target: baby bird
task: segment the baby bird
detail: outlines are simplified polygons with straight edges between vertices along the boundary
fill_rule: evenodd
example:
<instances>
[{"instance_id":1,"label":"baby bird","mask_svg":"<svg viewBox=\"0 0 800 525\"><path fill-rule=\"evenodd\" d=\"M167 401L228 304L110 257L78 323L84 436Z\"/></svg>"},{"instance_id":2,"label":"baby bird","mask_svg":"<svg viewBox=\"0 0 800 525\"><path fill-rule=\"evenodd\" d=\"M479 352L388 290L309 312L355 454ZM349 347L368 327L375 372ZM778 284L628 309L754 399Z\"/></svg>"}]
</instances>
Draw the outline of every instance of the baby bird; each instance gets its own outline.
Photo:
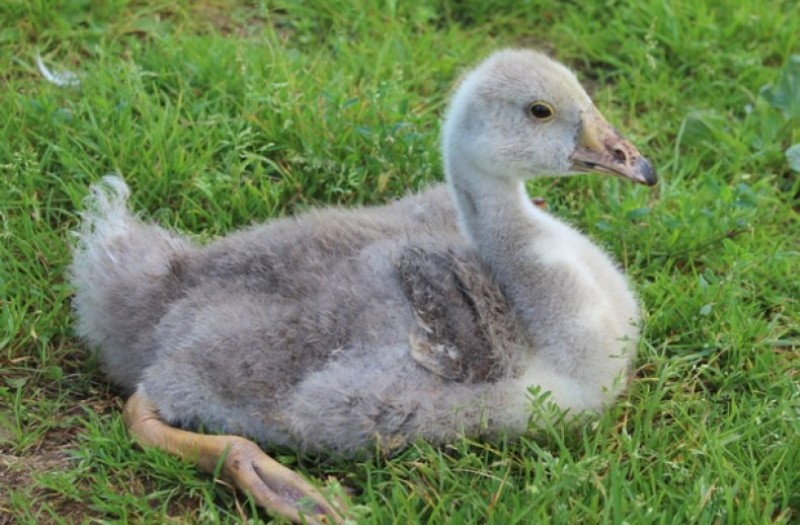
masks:
<instances>
[{"instance_id":1,"label":"baby bird","mask_svg":"<svg viewBox=\"0 0 800 525\"><path fill-rule=\"evenodd\" d=\"M650 163L603 118L570 70L540 53L506 49L490 56L464 78L451 100L444 122L442 141L446 183L382 207L354 209L329 208L268 222L201 246L177 234L137 219L127 208L128 187L115 176L93 187L71 268L78 333L99 352L107 378L132 394L125 406L125 421L137 441L189 458L211 472L221 460L224 473L270 512L296 520L341 522L348 512L342 501L329 499L293 472L275 462L244 436L263 444L350 455L380 448L390 452L417 438L440 444L461 436L520 435L528 430L532 412L531 387L549 393L548 399L571 414L600 411L622 391L638 338L639 307L628 283L612 260L585 236L529 202L523 182L533 177L570 175L581 171L609 173L651 186L657 181ZM200 426L221 435L190 432Z\"/></svg>"}]
</instances>

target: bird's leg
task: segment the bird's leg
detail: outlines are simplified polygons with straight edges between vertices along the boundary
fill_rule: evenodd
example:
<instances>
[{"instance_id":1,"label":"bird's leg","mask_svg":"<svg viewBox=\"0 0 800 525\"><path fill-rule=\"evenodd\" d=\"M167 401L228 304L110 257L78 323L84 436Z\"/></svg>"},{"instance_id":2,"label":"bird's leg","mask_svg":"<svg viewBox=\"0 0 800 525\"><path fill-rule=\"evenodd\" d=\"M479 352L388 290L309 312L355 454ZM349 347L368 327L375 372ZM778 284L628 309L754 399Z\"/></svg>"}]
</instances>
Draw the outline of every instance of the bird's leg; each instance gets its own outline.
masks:
<instances>
[{"instance_id":1,"label":"bird's leg","mask_svg":"<svg viewBox=\"0 0 800 525\"><path fill-rule=\"evenodd\" d=\"M154 404L144 394L137 392L132 395L125 404L123 415L127 427L138 443L144 446L152 446L196 463L203 470L213 473L221 462L223 476L229 479L239 488L252 496L257 504L274 514L283 516L299 523L343 523L346 509L344 503L336 499L329 500L318 490L293 471L278 463L263 452L255 443L239 436L227 435L207 435L181 430L170 426L161 419Z\"/></svg>"}]
</instances>

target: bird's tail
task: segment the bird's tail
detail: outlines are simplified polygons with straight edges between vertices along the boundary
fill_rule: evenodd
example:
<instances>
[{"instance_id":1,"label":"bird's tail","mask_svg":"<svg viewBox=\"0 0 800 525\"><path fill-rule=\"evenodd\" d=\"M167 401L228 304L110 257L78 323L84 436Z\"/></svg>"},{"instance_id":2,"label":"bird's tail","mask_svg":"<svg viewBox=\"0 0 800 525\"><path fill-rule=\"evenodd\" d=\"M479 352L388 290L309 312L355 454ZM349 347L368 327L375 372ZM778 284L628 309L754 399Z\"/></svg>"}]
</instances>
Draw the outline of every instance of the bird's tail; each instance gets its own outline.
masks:
<instances>
[{"instance_id":1,"label":"bird's tail","mask_svg":"<svg viewBox=\"0 0 800 525\"><path fill-rule=\"evenodd\" d=\"M78 239L69 273L71 282L76 291L73 304L77 320L77 333L91 345L99 349L101 361L110 380L131 391L139 381L142 371L153 359L156 345L154 329L169 304L182 294L181 275L188 253L193 250L191 243L157 226L141 222L127 209L128 187L118 176L106 176L102 182L92 186L82 217L82 225L77 234Z\"/></svg>"}]
</instances>

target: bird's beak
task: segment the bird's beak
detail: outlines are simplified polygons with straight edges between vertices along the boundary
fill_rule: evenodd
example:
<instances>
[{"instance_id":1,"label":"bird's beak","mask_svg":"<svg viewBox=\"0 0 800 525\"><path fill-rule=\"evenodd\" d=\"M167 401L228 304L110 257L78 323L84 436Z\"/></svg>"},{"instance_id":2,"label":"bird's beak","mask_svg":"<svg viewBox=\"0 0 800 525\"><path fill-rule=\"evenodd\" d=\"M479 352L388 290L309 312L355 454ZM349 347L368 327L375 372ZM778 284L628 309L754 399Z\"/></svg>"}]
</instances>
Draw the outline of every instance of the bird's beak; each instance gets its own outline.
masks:
<instances>
[{"instance_id":1,"label":"bird's beak","mask_svg":"<svg viewBox=\"0 0 800 525\"><path fill-rule=\"evenodd\" d=\"M593 105L584 112L578 145L571 156L572 168L577 171L612 173L651 187L657 183L657 175L650 162L640 154L636 147L622 137L605 119Z\"/></svg>"}]
</instances>

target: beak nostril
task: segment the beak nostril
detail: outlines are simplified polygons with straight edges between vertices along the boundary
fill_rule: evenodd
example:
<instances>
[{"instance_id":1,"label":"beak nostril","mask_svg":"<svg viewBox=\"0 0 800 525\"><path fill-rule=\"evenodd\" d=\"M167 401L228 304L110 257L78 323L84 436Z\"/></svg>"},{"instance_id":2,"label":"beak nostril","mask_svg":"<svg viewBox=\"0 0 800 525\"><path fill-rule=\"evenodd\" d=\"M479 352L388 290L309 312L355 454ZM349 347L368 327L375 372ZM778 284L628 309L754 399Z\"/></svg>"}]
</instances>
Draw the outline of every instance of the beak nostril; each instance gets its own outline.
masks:
<instances>
[{"instance_id":1,"label":"beak nostril","mask_svg":"<svg viewBox=\"0 0 800 525\"><path fill-rule=\"evenodd\" d=\"M627 160L627 156L625 152L621 149L617 148L613 150L613 154L616 160L620 161L621 162L626 162Z\"/></svg>"}]
</instances>

